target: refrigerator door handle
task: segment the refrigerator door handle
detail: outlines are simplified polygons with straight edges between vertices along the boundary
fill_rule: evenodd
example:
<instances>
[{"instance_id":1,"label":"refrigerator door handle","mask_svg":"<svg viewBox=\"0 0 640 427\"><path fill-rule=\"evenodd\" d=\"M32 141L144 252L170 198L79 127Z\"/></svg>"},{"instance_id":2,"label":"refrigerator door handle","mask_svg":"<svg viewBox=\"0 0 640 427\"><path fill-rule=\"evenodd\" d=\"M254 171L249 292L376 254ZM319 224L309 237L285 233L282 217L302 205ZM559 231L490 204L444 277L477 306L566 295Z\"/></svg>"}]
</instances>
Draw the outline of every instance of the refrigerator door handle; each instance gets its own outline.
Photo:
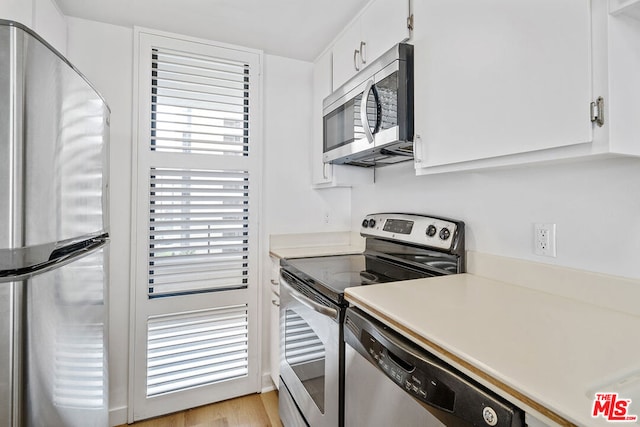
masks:
<instances>
[{"instance_id":1,"label":"refrigerator door handle","mask_svg":"<svg viewBox=\"0 0 640 427\"><path fill-rule=\"evenodd\" d=\"M98 244L103 244L106 242L106 238L102 237L95 237L97 238L92 238L58 248L52 251L49 257L49 261L57 262L69 256L77 256L86 252L92 249Z\"/></svg>"},{"instance_id":2,"label":"refrigerator door handle","mask_svg":"<svg viewBox=\"0 0 640 427\"><path fill-rule=\"evenodd\" d=\"M23 248L16 250L0 250L10 252L6 259L13 260L7 265L0 265L0 283L5 282L11 282L24 280L32 276L40 274L65 265L99 250L107 244L109 240L108 234L105 233L78 241L67 241L66 244L54 244Z\"/></svg>"}]
</instances>

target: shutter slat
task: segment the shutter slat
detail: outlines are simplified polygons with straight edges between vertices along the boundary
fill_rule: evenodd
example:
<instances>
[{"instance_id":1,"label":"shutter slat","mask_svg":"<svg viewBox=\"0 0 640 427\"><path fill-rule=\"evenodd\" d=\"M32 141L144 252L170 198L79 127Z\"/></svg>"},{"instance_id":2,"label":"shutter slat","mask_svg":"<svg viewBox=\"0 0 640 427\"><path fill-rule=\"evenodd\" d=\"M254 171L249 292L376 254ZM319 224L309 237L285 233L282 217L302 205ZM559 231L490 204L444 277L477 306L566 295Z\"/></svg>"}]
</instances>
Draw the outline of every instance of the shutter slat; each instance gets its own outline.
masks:
<instances>
[{"instance_id":1,"label":"shutter slat","mask_svg":"<svg viewBox=\"0 0 640 427\"><path fill-rule=\"evenodd\" d=\"M200 126L217 126L216 124L211 122L211 120L221 120L224 122L229 122L239 123L248 129L249 121L244 119L232 119L225 117L222 112L214 111L212 113L218 113L218 115L201 115L195 114L195 111L191 111L187 113L177 112L170 112L156 111L154 115L151 120L152 125L156 126L162 123L171 124L175 119L175 117L182 118L189 118L189 120L194 120L194 123ZM162 117L166 117L167 119L159 119ZM174 120L167 120L169 118L174 118ZM177 123L186 123L178 121Z\"/></svg>"},{"instance_id":2,"label":"shutter slat","mask_svg":"<svg viewBox=\"0 0 640 427\"><path fill-rule=\"evenodd\" d=\"M248 225L248 220L232 222L233 221L222 221L203 219L199 220L190 218L185 220L181 219L177 219L168 221L164 220L152 220L150 225L156 229L162 229L168 227L183 227L196 228L199 226L204 226L209 227L213 230L223 230L228 229L229 231L247 229ZM221 228L224 227L228 227L230 226L236 226L233 228Z\"/></svg>"},{"instance_id":3,"label":"shutter slat","mask_svg":"<svg viewBox=\"0 0 640 427\"><path fill-rule=\"evenodd\" d=\"M185 84L207 85L215 87L234 89L245 89L246 82L244 80L233 79L228 77L234 77L233 74L226 74L218 72L210 75L206 75L189 72L185 69L167 67L165 68L156 70L155 77L151 83L160 81L167 82L179 82Z\"/></svg>"},{"instance_id":4,"label":"shutter slat","mask_svg":"<svg viewBox=\"0 0 640 427\"><path fill-rule=\"evenodd\" d=\"M158 98L171 98L193 100L221 103L229 103L229 105L244 105L250 99L244 88L235 89L222 87L213 85L206 85L190 82L182 82L181 85L175 84L152 85L152 89L156 91L155 94ZM238 94L228 93L224 92L238 92ZM218 101L218 99L226 99L226 101ZM202 87L198 90L195 86Z\"/></svg>"},{"instance_id":5,"label":"shutter slat","mask_svg":"<svg viewBox=\"0 0 640 427\"><path fill-rule=\"evenodd\" d=\"M156 124L156 131L173 131L188 132L194 129L199 129L201 128L206 129L210 128L215 129L227 129L239 131L245 131L249 128L244 128L242 122L238 122L240 126L231 126L230 122L226 127L225 125L203 124L196 122L184 122L172 120L164 120L160 121L156 120L151 120L152 123ZM185 130L180 126L186 126ZM226 132L221 134L226 135Z\"/></svg>"},{"instance_id":6,"label":"shutter slat","mask_svg":"<svg viewBox=\"0 0 640 427\"><path fill-rule=\"evenodd\" d=\"M190 104L182 104L163 102L158 102L154 100L150 104L153 108L158 110L158 114L185 114L191 111L200 112L205 112L224 113L224 118L212 118L212 125L216 125L216 121L232 120L235 121L244 119L244 114L238 114L238 109L220 108L209 108L200 106L196 103ZM160 120L156 120L157 123Z\"/></svg>"},{"instance_id":7,"label":"shutter slat","mask_svg":"<svg viewBox=\"0 0 640 427\"><path fill-rule=\"evenodd\" d=\"M215 170L198 170L196 175L191 170L179 169L153 169L151 176L154 177L179 177L185 179L191 179L193 180L211 178L216 178L231 181L239 181L242 179L248 180L249 176L248 172L244 171L228 170L221 171Z\"/></svg>"},{"instance_id":8,"label":"shutter slat","mask_svg":"<svg viewBox=\"0 0 640 427\"><path fill-rule=\"evenodd\" d=\"M248 256L249 252L237 252L235 253L190 254L184 255L176 255L169 257L163 257L155 258L151 264L155 270L156 267L179 265L181 266L196 265L203 263L212 263L221 261L241 259Z\"/></svg>"},{"instance_id":9,"label":"shutter slat","mask_svg":"<svg viewBox=\"0 0 640 427\"><path fill-rule=\"evenodd\" d=\"M158 222L154 222L150 225L153 227L153 236L169 236L193 234L203 234L201 233L213 234L224 233L228 235L231 234L241 236L248 232L248 227L244 226L240 226L236 228L214 228L208 225L206 221L202 221L204 227L197 227L196 224L192 224L187 221L181 227L178 223L173 223L162 225Z\"/></svg>"}]
</instances>

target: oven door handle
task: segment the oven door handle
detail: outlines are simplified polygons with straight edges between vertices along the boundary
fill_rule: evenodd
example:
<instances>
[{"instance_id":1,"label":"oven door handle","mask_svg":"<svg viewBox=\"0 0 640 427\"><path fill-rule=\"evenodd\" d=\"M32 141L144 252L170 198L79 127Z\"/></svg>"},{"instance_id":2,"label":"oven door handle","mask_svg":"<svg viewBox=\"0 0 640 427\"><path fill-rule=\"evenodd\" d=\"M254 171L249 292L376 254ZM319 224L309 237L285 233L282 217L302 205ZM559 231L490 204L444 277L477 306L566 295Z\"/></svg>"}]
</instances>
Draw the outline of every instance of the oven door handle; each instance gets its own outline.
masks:
<instances>
[{"instance_id":1,"label":"oven door handle","mask_svg":"<svg viewBox=\"0 0 640 427\"><path fill-rule=\"evenodd\" d=\"M292 287L288 283L282 276L281 285L290 293L291 297L308 308L309 308L325 316L332 317L330 318L335 319L339 316L337 310L320 304L310 299L304 295L298 292Z\"/></svg>"}]
</instances>

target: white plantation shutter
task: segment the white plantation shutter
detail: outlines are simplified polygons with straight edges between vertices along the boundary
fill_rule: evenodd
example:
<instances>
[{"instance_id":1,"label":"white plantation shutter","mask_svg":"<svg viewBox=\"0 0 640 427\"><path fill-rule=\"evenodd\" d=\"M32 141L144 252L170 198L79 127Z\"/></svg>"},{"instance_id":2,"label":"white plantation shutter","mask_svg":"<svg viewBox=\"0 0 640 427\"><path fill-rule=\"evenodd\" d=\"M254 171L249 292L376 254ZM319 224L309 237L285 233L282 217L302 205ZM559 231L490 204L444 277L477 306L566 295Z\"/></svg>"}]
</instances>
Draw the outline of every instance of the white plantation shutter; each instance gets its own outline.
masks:
<instances>
[{"instance_id":1,"label":"white plantation shutter","mask_svg":"<svg viewBox=\"0 0 640 427\"><path fill-rule=\"evenodd\" d=\"M247 352L248 348L247 327L247 305L168 316L157 316L148 320L148 342L147 395L151 396L245 376L248 372Z\"/></svg>"},{"instance_id":2,"label":"white plantation shutter","mask_svg":"<svg viewBox=\"0 0 640 427\"><path fill-rule=\"evenodd\" d=\"M138 117L136 209L135 317L134 380L129 422L254 392L259 391L257 310L258 292L258 221L260 185L260 53L230 46L217 46L205 41L188 39L137 29Z\"/></svg>"},{"instance_id":3,"label":"white plantation shutter","mask_svg":"<svg viewBox=\"0 0 640 427\"><path fill-rule=\"evenodd\" d=\"M249 229L249 174L245 171L211 171L152 168L150 179L149 280L148 292L150 297L183 293L235 289L247 286L248 281Z\"/></svg>"},{"instance_id":4,"label":"white plantation shutter","mask_svg":"<svg viewBox=\"0 0 640 427\"><path fill-rule=\"evenodd\" d=\"M227 155L246 155L249 148L249 65L239 62L186 54L165 49L154 48L152 52L152 122L151 149L159 151Z\"/></svg>"}]
</instances>

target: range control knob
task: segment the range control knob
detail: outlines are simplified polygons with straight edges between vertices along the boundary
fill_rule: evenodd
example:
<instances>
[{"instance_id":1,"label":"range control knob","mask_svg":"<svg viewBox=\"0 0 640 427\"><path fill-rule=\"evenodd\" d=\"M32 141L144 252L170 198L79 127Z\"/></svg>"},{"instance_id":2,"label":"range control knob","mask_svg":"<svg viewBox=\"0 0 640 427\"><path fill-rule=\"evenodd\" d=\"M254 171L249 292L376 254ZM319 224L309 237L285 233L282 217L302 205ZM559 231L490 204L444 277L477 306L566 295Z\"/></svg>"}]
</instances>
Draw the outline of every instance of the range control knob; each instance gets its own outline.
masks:
<instances>
[{"instance_id":1,"label":"range control knob","mask_svg":"<svg viewBox=\"0 0 640 427\"><path fill-rule=\"evenodd\" d=\"M498 421L498 417L494 409L488 406L483 409L483 418L487 425L492 426L493 426L497 425Z\"/></svg>"},{"instance_id":2,"label":"range control knob","mask_svg":"<svg viewBox=\"0 0 640 427\"><path fill-rule=\"evenodd\" d=\"M375 227L376 223L377 222L373 219L370 219L368 224L370 228L371 228Z\"/></svg>"},{"instance_id":3,"label":"range control knob","mask_svg":"<svg viewBox=\"0 0 640 427\"><path fill-rule=\"evenodd\" d=\"M435 235L438 229L433 225L429 225L426 230L426 235L430 237L436 236Z\"/></svg>"},{"instance_id":4,"label":"range control knob","mask_svg":"<svg viewBox=\"0 0 640 427\"><path fill-rule=\"evenodd\" d=\"M440 239L445 240L447 240L450 236L451 233L450 232L448 228L442 228L440 231L439 235Z\"/></svg>"},{"instance_id":5,"label":"range control knob","mask_svg":"<svg viewBox=\"0 0 640 427\"><path fill-rule=\"evenodd\" d=\"M362 227L365 228L367 228L369 225L369 221L366 219L364 219L362 223Z\"/></svg>"}]
</instances>

